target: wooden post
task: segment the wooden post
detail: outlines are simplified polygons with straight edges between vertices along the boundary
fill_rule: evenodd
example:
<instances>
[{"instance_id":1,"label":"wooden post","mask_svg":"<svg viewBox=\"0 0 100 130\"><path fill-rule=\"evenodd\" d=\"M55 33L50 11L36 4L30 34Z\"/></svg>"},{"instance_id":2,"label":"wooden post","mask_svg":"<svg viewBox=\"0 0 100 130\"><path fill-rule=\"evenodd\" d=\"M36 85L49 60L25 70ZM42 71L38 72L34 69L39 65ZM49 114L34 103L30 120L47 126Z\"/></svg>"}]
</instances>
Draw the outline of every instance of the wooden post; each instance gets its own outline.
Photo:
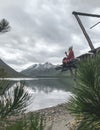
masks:
<instances>
[{"instance_id":1,"label":"wooden post","mask_svg":"<svg viewBox=\"0 0 100 130\"><path fill-rule=\"evenodd\" d=\"M85 13L77 12L73 11L72 14L85 16L95 17L100 18L100 15L94 14Z\"/></svg>"},{"instance_id":2,"label":"wooden post","mask_svg":"<svg viewBox=\"0 0 100 130\"><path fill-rule=\"evenodd\" d=\"M78 17L78 13L77 12L73 12L73 14L77 20L80 26L80 28L81 28L84 35L87 40L89 45L92 51L93 50L95 49L90 38L85 29L79 17ZM83 13L79 14L79 15L83 15Z\"/></svg>"}]
</instances>

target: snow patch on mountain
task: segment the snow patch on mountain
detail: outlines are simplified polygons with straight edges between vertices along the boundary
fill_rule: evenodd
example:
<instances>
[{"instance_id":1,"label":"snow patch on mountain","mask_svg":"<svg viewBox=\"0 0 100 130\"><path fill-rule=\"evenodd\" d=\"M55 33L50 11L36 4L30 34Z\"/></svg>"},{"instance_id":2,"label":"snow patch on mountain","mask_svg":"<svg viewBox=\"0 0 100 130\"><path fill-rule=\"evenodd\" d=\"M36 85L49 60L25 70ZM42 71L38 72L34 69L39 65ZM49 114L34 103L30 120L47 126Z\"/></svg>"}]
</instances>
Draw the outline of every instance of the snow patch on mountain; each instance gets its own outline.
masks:
<instances>
[{"instance_id":1,"label":"snow patch on mountain","mask_svg":"<svg viewBox=\"0 0 100 130\"><path fill-rule=\"evenodd\" d=\"M48 62L47 62L43 64L35 64L27 68L27 70L31 70L29 69L34 70L44 70L52 68L56 68L54 67L56 66Z\"/></svg>"}]
</instances>

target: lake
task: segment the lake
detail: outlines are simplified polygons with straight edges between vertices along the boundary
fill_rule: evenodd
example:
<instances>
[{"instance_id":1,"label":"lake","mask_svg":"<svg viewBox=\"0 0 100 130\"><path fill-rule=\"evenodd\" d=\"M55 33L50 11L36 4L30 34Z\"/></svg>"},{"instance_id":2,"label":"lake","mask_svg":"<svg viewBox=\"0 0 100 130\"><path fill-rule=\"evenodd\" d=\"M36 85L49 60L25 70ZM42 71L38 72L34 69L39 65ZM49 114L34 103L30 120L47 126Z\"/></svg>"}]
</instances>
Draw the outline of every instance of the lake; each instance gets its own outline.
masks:
<instances>
[{"instance_id":1,"label":"lake","mask_svg":"<svg viewBox=\"0 0 100 130\"><path fill-rule=\"evenodd\" d=\"M74 85L74 81L69 77L65 77L67 78L29 78L31 79L27 78L26 79L20 78L22 79L16 78L12 78L14 79L8 78L4 79L2 84L0 86L1 86L0 88L4 88L0 92L2 94L6 91L10 91L10 94L14 93L13 92L13 87L20 83L20 82L24 82L25 86L25 90L31 97L29 102L31 103L29 105L26 101L26 104L28 104L27 108L27 112L30 111L32 111L37 110L54 106L59 104L64 103L68 101L72 94L71 92Z\"/></svg>"}]
</instances>

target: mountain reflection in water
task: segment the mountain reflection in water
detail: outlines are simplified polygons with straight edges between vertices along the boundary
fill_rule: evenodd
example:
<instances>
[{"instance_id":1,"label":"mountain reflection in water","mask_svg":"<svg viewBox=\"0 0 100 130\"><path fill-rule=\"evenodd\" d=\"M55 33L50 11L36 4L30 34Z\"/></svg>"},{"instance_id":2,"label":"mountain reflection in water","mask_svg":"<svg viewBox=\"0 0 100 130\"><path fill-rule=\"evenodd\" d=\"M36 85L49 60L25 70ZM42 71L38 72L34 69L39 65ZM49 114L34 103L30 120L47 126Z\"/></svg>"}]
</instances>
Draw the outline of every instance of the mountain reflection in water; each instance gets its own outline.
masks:
<instances>
[{"instance_id":1,"label":"mountain reflection in water","mask_svg":"<svg viewBox=\"0 0 100 130\"><path fill-rule=\"evenodd\" d=\"M8 80L3 80L3 82L9 84L7 87L8 88L5 88L5 86L2 87L6 89L2 89L4 90L3 91L7 90L11 89L11 91L13 87L16 83L20 82L24 82L25 86L25 91L27 91L30 96L31 94L30 105L28 104L27 108L27 112L30 111L32 111L45 108L55 106L55 105L63 103L68 101L71 95L72 95L71 91L73 87L74 83L74 81L70 78L50 78L42 79L44 78L40 79L38 78L34 79L36 78L28 80L23 79L11 80L12 79Z\"/></svg>"}]
</instances>

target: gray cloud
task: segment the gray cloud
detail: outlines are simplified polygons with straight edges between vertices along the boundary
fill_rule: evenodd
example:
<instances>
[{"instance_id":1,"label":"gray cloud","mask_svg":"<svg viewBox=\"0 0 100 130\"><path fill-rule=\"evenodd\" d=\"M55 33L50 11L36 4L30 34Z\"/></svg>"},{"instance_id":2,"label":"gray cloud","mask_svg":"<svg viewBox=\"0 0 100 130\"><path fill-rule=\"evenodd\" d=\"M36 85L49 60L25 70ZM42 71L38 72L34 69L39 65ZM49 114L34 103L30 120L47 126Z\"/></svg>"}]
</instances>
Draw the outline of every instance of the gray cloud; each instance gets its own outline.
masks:
<instances>
[{"instance_id":1,"label":"gray cloud","mask_svg":"<svg viewBox=\"0 0 100 130\"><path fill-rule=\"evenodd\" d=\"M89 0L20 0L22 1L14 0L0 0L0 13L1 19L6 18L10 23L11 27L11 31L7 33L3 34L0 35L0 48L1 56L0 56L3 60L14 68L19 71L32 64L40 62L41 63L48 61L54 63L60 63L64 55L64 52L67 51L68 47L71 45L73 45L75 53L76 57L77 56L89 50L89 47L87 42L75 18L72 14L72 11L77 11L89 13L95 13L100 14L100 10L99 8L100 2L97 0L93 1ZM83 23L93 42L94 46L100 46L100 42L99 37L100 33L99 29L100 25L91 30L90 27L94 24L100 20L95 18L81 17Z\"/></svg>"}]
</instances>

